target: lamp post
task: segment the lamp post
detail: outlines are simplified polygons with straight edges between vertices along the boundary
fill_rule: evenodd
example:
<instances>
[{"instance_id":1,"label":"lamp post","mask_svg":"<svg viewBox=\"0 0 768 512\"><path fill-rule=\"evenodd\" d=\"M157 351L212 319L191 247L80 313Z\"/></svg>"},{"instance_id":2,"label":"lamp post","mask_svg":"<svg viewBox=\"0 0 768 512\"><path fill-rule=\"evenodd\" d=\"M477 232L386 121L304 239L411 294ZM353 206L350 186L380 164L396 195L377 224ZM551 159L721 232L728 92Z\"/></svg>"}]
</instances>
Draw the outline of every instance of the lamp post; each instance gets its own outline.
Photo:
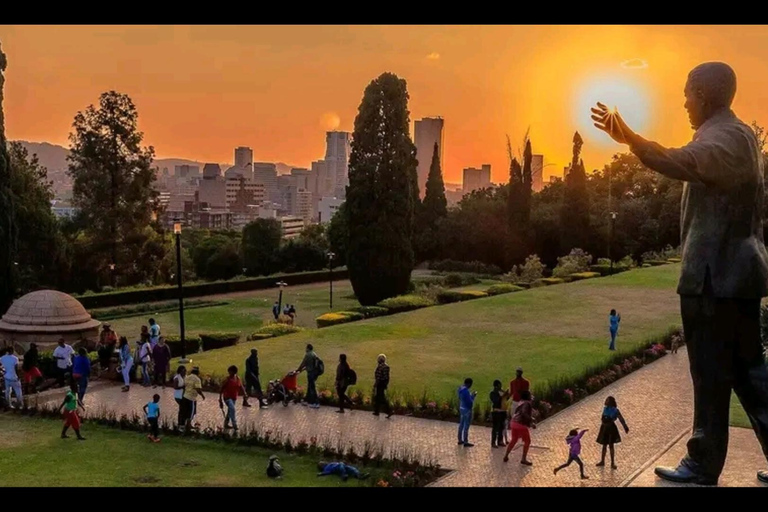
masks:
<instances>
[{"instance_id":1,"label":"lamp post","mask_svg":"<svg viewBox=\"0 0 768 512\"><path fill-rule=\"evenodd\" d=\"M282 310L282 305L283 287L287 286L288 285L284 281L280 281L275 284L280 287L279 288L278 312L278 318Z\"/></svg>"},{"instance_id":2,"label":"lamp post","mask_svg":"<svg viewBox=\"0 0 768 512\"><path fill-rule=\"evenodd\" d=\"M183 291L183 287L181 261L181 233L182 227L180 219L174 219L173 229L175 237L176 250L177 268L178 298L179 296L179 314L180 336L182 355L179 364L188 364L192 361L186 357L186 348L185 331L184 314Z\"/></svg>"},{"instance_id":3,"label":"lamp post","mask_svg":"<svg viewBox=\"0 0 768 512\"><path fill-rule=\"evenodd\" d=\"M115 268L115 263L110 263L109 265L111 286L114 290L115 286L115 272L114 274Z\"/></svg>"},{"instance_id":4,"label":"lamp post","mask_svg":"<svg viewBox=\"0 0 768 512\"><path fill-rule=\"evenodd\" d=\"M611 218L610 224L609 239L608 253L610 261L610 275L614 274L613 273L613 259L611 253L612 243L614 234L615 222L617 216L617 212L611 210L610 214Z\"/></svg>"},{"instance_id":5,"label":"lamp post","mask_svg":"<svg viewBox=\"0 0 768 512\"><path fill-rule=\"evenodd\" d=\"M329 309L332 310L333 308L333 287L332 268L333 270L332 262L335 255L332 251L328 251L327 253L329 264Z\"/></svg>"}]
</instances>

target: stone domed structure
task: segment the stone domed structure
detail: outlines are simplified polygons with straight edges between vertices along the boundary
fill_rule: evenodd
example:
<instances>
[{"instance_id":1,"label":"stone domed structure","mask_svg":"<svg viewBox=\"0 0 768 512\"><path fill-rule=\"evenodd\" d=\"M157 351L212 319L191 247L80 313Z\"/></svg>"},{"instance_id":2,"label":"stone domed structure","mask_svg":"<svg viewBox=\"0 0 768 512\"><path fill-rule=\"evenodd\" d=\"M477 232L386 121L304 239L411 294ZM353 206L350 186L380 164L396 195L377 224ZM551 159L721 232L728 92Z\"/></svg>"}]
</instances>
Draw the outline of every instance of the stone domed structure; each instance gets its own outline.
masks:
<instances>
[{"instance_id":1,"label":"stone domed structure","mask_svg":"<svg viewBox=\"0 0 768 512\"><path fill-rule=\"evenodd\" d=\"M67 294L52 290L39 290L28 294L14 301L0 321L0 346L14 345L26 352L30 343L36 342L40 350L53 349L61 337L69 344L90 346L95 344L98 340L100 322L92 318L78 300Z\"/></svg>"}]
</instances>

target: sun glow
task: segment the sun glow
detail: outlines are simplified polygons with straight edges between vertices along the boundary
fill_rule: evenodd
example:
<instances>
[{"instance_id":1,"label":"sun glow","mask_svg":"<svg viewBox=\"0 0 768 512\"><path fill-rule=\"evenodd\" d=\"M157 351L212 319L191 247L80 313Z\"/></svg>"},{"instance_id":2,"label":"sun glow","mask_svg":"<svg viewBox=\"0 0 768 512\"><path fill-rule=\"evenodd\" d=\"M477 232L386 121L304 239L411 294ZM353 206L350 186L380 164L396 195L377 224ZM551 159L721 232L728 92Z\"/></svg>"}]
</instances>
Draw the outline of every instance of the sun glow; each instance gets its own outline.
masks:
<instances>
[{"instance_id":1,"label":"sun glow","mask_svg":"<svg viewBox=\"0 0 768 512\"><path fill-rule=\"evenodd\" d=\"M612 76L593 77L583 82L575 89L574 114L577 125L584 138L602 145L614 144L607 135L600 132L593 126L590 109L598 102L605 104L612 112L615 108L634 131L642 132L647 131L649 122L651 103L650 98L640 83L625 78Z\"/></svg>"}]
</instances>

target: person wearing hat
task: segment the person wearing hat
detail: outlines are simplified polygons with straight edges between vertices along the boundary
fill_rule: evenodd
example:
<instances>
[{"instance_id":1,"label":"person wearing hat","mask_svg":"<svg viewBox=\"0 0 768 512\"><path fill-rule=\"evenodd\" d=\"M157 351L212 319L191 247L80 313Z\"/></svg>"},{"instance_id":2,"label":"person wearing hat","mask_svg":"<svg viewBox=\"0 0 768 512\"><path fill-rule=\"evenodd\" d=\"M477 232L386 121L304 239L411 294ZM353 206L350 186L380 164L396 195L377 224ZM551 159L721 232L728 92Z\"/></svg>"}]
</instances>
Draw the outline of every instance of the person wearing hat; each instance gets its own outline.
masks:
<instances>
[{"instance_id":1,"label":"person wearing hat","mask_svg":"<svg viewBox=\"0 0 768 512\"><path fill-rule=\"evenodd\" d=\"M516 378L510 381L509 395L511 396L510 416L515 414L516 407L521 400L521 391L530 391L530 383L527 379L523 378L523 370L521 366L516 369Z\"/></svg>"},{"instance_id":2,"label":"person wearing hat","mask_svg":"<svg viewBox=\"0 0 768 512\"><path fill-rule=\"evenodd\" d=\"M268 477L271 478L280 479L283 473L283 469L279 462L279 458L275 455L271 455L269 458L269 464L266 472Z\"/></svg>"}]
</instances>

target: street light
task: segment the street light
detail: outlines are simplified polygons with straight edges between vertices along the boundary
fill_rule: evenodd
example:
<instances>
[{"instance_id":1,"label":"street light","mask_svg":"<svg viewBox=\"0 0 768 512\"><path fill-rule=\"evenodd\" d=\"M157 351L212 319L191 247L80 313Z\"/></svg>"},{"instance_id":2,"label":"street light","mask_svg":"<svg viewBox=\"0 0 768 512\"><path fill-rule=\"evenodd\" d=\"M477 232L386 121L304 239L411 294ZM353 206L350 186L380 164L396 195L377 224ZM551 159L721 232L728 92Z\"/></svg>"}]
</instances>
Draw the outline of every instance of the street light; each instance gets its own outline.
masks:
<instances>
[{"instance_id":1,"label":"street light","mask_svg":"<svg viewBox=\"0 0 768 512\"><path fill-rule=\"evenodd\" d=\"M282 309L282 305L283 287L287 286L287 283L283 282L284 281L280 281L275 284L280 287L279 288L278 312L278 318Z\"/></svg>"},{"instance_id":2,"label":"street light","mask_svg":"<svg viewBox=\"0 0 768 512\"><path fill-rule=\"evenodd\" d=\"M110 276L111 284L112 288L115 288L115 272L114 274L115 268L115 263L110 263L108 267L110 271Z\"/></svg>"},{"instance_id":3,"label":"street light","mask_svg":"<svg viewBox=\"0 0 768 512\"><path fill-rule=\"evenodd\" d=\"M609 240L608 253L610 261L610 275L614 274L613 273L613 259L611 255L611 251L614 232L615 225L615 221L617 216L617 212L611 210L610 214L611 218L609 236Z\"/></svg>"},{"instance_id":4,"label":"street light","mask_svg":"<svg viewBox=\"0 0 768 512\"><path fill-rule=\"evenodd\" d=\"M332 262L335 255L332 251L327 251L327 255L329 263L329 309L332 310L333 308L333 289L332 282L333 284L332 271L333 267Z\"/></svg>"},{"instance_id":5,"label":"street light","mask_svg":"<svg viewBox=\"0 0 768 512\"><path fill-rule=\"evenodd\" d=\"M184 314L183 291L181 259L181 237L182 225L180 219L174 219L173 229L175 237L177 266L177 275L179 306L180 338L182 354L179 364L188 364L192 361L186 357L186 348L185 331Z\"/></svg>"}]
</instances>

